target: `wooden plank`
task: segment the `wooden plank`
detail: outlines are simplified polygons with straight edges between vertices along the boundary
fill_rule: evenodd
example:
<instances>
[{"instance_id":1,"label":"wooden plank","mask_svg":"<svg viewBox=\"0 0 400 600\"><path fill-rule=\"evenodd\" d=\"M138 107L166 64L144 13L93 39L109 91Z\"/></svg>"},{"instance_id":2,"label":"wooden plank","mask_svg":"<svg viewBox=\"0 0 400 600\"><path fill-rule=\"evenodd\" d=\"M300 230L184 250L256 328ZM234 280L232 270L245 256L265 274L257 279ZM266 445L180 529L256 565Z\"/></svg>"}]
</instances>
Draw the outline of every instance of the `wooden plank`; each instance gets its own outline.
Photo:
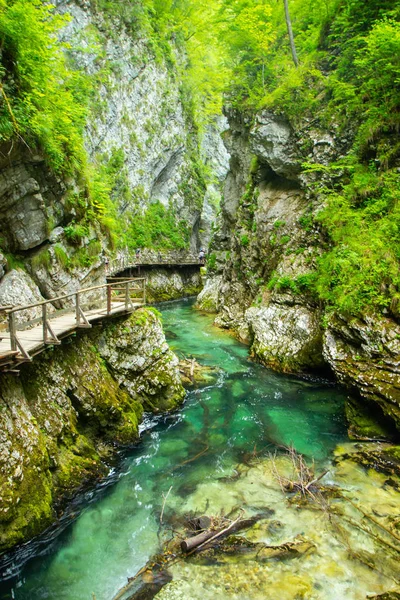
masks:
<instances>
[{"instance_id":1,"label":"wooden plank","mask_svg":"<svg viewBox=\"0 0 400 600\"><path fill-rule=\"evenodd\" d=\"M26 353L31 356L40 352L45 348L45 343L43 339L43 322L30 329L16 330L18 340ZM128 311L126 308L125 298L123 301L111 301L111 311L107 314L107 307L101 307L87 311L84 314L88 322L104 319L105 318L129 313L143 305L140 299L130 299ZM76 315L76 310L65 314L65 308L59 317L56 312L50 315L46 315L48 325L51 321L51 328L52 332L55 337L63 337L72 333L77 330ZM19 364L25 360L22 356L20 352L11 350L10 333L3 334L0 343L0 369L11 363L15 364ZM134 303L133 300L140 300Z\"/></svg>"}]
</instances>

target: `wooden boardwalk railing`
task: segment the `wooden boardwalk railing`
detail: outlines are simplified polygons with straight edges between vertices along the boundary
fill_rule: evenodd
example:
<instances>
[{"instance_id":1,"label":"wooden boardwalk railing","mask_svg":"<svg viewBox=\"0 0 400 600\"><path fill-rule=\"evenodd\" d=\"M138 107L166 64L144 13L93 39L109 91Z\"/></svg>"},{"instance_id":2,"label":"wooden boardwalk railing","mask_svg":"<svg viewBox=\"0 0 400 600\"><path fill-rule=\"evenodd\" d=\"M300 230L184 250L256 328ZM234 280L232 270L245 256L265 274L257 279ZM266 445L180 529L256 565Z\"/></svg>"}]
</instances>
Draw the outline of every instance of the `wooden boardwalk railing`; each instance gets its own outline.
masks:
<instances>
[{"instance_id":1,"label":"wooden boardwalk railing","mask_svg":"<svg viewBox=\"0 0 400 600\"><path fill-rule=\"evenodd\" d=\"M136 254L128 255L124 254L106 262L106 273L108 277L112 276L129 269L140 269L140 267L175 266L175 267L196 266L204 266L204 261L199 260L193 256L188 256L184 259L175 259L171 257L161 255L157 257L149 258L145 256L137 256Z\"/></svg>"},{"instance_id":2,"label":"wooden boardwalk railing","mask_svg":"<svg viewBox=\"0 0 400 600\"><path fill-rule=\"evenodd\" d=\"M4 331L0 331L0 370L12 371L20 364L27 361L31 361L33 356L42 351L46 346L61 344L60 339L80 328L91 328L94 321L131 312L146 303L146 282L144 278L119 279L106 284L78 290L72 293L36 303L21 306L7 307L0 307L0 311L7 315L8 326ZM27 312L41 307L41 315L33 319L27 318ZM60 305L60 303L68 304L67 308L57 310L54 305Z\"/></svg>"}]
</instances>

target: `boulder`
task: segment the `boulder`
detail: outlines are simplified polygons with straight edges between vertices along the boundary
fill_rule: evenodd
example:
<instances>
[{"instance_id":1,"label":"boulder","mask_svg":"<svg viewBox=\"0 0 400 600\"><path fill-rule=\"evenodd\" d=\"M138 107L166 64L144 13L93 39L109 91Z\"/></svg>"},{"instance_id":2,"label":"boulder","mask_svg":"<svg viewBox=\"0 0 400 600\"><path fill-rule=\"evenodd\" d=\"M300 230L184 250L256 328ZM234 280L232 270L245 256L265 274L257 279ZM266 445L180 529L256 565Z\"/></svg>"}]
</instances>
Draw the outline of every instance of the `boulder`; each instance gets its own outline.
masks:
<instances>
[{"instance_id":1,"label":"boulder","mask_svg":"<svg viewBox=\"0 0 400 600\"><path fill-rule=\"evenodd\" d=\"M393 420L400 431L400 326L390 319L382 317L347 318L338 314L330 317L323 341L323 353L326 360L330 365L340 381L348 386L357 389L363 397L378 404L386 416Z\"/></svg>"},{"instance_id":2,"label":"boulder","mask_svg":"<svg viewBox=\"0 0 400 600\"><path fill-rule=\"evenodd\" d=\"M196 304L196 308L203 311L211 313L217 313L218 309L219 301L219 290L222 278L222 275L214 275L216 276L207 278L205 285L203 289L200 293L197 298Z\"/></svg>"},{"instance_id":3,"label":"boulder","mask_svg":"<svg viewBox=\"0 0 400 600\"><path fill-rule=\"evenodd\" d=\"M253 153L264 163L268 164L275 173L280 176L290 180L297 180L300 171L299 156L292 129L288 121L283 117L279 116L267 111L263 111L257 115L255 123L250 132L250 147Z\"/></svg>"},{"instance_id":4,"label":"boulder","mask_svg":"<svg viewBox=\"0 0 400 600\"><path fill-rule=\"evenodd\" d=\"M245 316L253 336L252 353L266 365L280 371L291 372L297 372L322 366L323 360L321 351L322 345L322 334L318 312L301 305L279 305L271 303L267 306L250 308L246 311Z\"/></svg>"},{"instance_id":5,"label":"boulder","mask_svg":"<svg viewBox=\"0 0 400 600\"><path fill-rule=\"evenodd\" d=\"M181 383L178 367L178 358L172 352L166 342L164 333L156 311L149 308L143 308L136 311L129 320L120 322L114 327L108 328L99 340L99 348L100 354L107 363L119 385L128 392L131 397L140 399L146 409L157 412L161 410L169 410L173 408L183 400L185 393Z\"/></svg>"}]
</instances>

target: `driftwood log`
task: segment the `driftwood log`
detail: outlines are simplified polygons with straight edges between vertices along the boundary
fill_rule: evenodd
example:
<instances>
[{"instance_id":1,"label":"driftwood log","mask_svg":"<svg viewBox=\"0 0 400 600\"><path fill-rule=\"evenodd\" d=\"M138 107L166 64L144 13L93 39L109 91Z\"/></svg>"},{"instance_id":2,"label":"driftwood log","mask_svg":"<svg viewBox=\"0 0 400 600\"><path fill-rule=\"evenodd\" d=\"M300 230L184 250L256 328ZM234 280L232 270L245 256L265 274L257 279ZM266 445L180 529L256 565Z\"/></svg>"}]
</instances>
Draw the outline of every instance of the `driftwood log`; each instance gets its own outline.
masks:
<instances>
[{"instance_id":1,"label":"driftwood log","mask_svg":"<svg viewBox=\"0 0 400 600\"><path fill-rule=\"evenodd\" d=\"M181 542L181 548L183 552L188 552L199 546L203 543L212 538L216 533L216 531L205 531L197 535L187 538Z\"/></svg>"},{"instance_id":2,"label":"driftwood log","mask_svg":"<svg viewBox=\"0 0 400 600\"><path fill-rule=\"evenodd\" d=\"M211 543L218 540L218 539L234 533L242 529L248 528L254 525L256 522L265 517L265 514L258 514L246 519L242 518L242 513L238 518L230 523L230 524L216 530L210 530L204 531L194 536L184 539L181 543L181 548L183 552L188 553L201 549L208 546L207 542Z\"/></svg>"}]
</instances>

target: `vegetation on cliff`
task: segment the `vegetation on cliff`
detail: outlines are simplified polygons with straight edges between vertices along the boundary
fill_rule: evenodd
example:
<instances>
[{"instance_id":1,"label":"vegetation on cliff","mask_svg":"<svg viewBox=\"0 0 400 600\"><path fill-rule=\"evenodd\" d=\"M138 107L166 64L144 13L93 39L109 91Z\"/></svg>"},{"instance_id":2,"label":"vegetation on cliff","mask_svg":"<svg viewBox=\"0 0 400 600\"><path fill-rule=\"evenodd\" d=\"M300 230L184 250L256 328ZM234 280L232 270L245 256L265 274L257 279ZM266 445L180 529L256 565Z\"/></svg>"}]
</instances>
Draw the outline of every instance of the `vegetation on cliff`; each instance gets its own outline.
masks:
<instances>
[{"instance_id":1,"label":"vegetation on cliff","mask_svg":"<svg viewBox=\"0 0 400 600\"><path fill-rule=\"evenodd\" d=\"M99 1L94 8L102 17L112 36L116 19L134 39L140 36L146 40L154 61L163 62L180 83L181 99L195 136L210 117L221 112L223 101L251 115L264 108L287 115L297 132L314 124L348 140L338 161L330 165L309 164L305 142L302 170L314 176L315 196L324 199L325 209L317 217L326 235L326 245L313 284L314 290L328 306L353 315L368 310L390 310L396 315L400 296L399 263L400 224L397 194L400 144L397 139L400 101L400 3L350 0L290 0L289 5L299 65L292 61L283 0L167 0L142 0L136 3ZM77 224L97 220L125 244L182 248L189 243L185 223L177 223L173 208L150 207L145 213L135 212L127 233L111 199L126 194L131 198L133 191L127 188L122 161L89 166L83 141L87 111L97 82L71 66L68 60L68 48L56 36L69 17L57 15L53 7L38 0L2 0L0 4L1 76L0 141L18 140L31 148L40 146L53 170L80 177L85 192L73 200L78 208ZM198 146L193 145L193 177L187 181L188 193L198 196L205 188L206 172L194 164ZM177 59L177 48L187 59Z\"/></svg>"},{"instance_id":2,"label":"vegetation on cliff","mask_svg":"<svg viewBox=\"0 0 400 600\"><path fill-rule=\"evenodd\" d=\"M347 137L349 141L339 161L329 165L308 164L305 147L303 171L315 174L315 194L324 199L326 208L317 217L327 235L325 251L320 260L313 285L320 298L330 307L352 314L373 310L391 309L396 315L399 295L400 223L398 206L399 172L399 144L397 138L399 123L400 92L398 84L400 72L400 3L340 1L306 3L294 0L290 4L300 65L297 69L290 56L281 3L275 3L276 9L271 16L276 38L270 46L265 69L248 70L244 85L238 87L231 100L242 108L249 107L253 109L267 108L286 115L296 129L313 124L334 132L336 138Z\"/></svg>"},{"instance_id":3,"label":"vegetation on cliff","mask_svg":"<svg viewBox=\"0 0 400 600\"><path fill-rule=\"evenodd\" d=\"M165 83L166 88L181 77L186 67L182 50L183 38L177 39L164 21L164 9L158 1L122 2L117 4L103 0L90 7L94 23L89 26L84 41L75 40L72 45L64 41L66 27L73 17L59 14L60 9L39 0L1 0L0 5L0 143L4 154L10 154L14 147L20 146L29 156L44 155L48 168L69 184L68 210L73 217L65 229L66 239L77 246L86 235L91 225L97 222L109 237L110 245L159 248L188 248L189 233L184 216L177 214L174 206L162 206L157 202L146 209L150 200L143 186L135 187L129 184L123 148L111 148L109 154L89 155L84 131L90 121L100 116L103 99L99 89L106 88L116 67L107 57L106 46L117 30L134 43L139 40L144 48L142 57L131 57L149 64L153 63L166 71L171 81ZM193 96L195 87L181 81L181 102L189 134L186 141L186 171L181 179L179 192L187 205L200 208L205 191L208 174L200 157L198 124ZM143 126L151 139L161 134L150 118ZM85 70L82 66L86 54L93 58L94 69ZM164 118L178 109L164 106ZM147 148L136 141L143 160ZM127 114L124 126L135 121ZM132 140L137 135L132 124Z\"/></svg>"},{"instance_id":4,"label":"vegetation on cliff","mask_svg":"<svg viewBox=\"0 0 400 600\"><path fill-rule=\"evenodd\" d=\"M400 3L392 2L337 0L309 2L290 0L289 5L300 66L293 63L285 21L284 4L281 0L258 2L222 0L215 2L214 24L219 42L217 49L230 73L230 79L225 88L226 98L230 105L251 115L264 108L288 117L300 141L304 140L302 169L314 182L314 196L323 200L325 207L317 218L326 236L326 244L313 283L313 289L329 307L351 314L377 310L390 310L396 316L400 290L399 271L399 228L398 191L400 182L398 138L400 97L399 86L400 64ZM312 126L332 133L344 148L338 162L322 165L308 162L307 132Z\"/></svg>"}]
</instances>

